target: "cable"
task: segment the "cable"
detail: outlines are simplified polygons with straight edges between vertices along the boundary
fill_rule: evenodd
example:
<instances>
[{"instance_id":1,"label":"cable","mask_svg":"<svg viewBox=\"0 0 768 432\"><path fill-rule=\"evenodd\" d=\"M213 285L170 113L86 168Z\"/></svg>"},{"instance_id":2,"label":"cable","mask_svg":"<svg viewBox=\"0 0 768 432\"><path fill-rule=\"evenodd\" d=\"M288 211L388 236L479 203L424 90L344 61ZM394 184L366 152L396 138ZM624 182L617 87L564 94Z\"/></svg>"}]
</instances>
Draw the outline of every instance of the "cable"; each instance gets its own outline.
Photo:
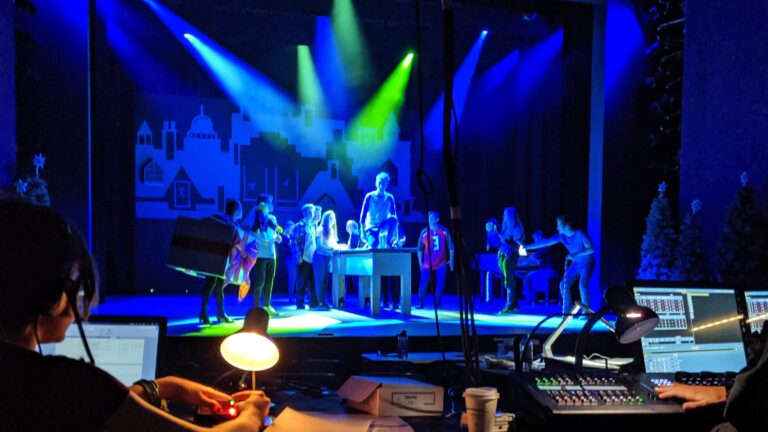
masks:
<instances>
[{"instance_id":1,"label":"cable","mask_svg":"<svg viewBox=\"0 0 768 432\"><path fill-rule=\"evenodd\" d=\"M418 61L417 73L418 87L419 87L418 96L419 130L420 135L419 160L419 166L417 170L417 178L419 190L422 192L425 204L425 212L428 216L430 210L429 201L429 196L433 193L434 189L431 179L424 169L425 153L424 115L423 84L421 53L421 16L420 12L421 0L416 0L415 5L416 35L416 49L419 56ZM437 306L437 299L435 289L433 289L433 308L435 320L436 333L438 340L438 345L443 361L446 361L445 347L440 328L439 316ZM432 267L432 251L430 247L427 247L427 257L430 264L430 274L428 287L432 287L437 285L435 270ZM421 235L417 240L417 245L422 242ZM419 262L420 270L424 272L422 263ZM429 236L430 229L428 225L427 230L427 236Z\"/></svg>"},{"instance_id":2,"label":"cable","mask_svg":"<svg viewBox=\"0 0 768 432\"><path fill-rule=\"evenodd\" d=\"M455 68L453 62L455 41L453 7L452 0L442 0L444 36L444 76L445 84L444 93L442 149L449 194L452 236L456 244L464 244L463 238L456 168L454 157L451 147L451 111L453 107L453 76ZM457 290L459 298L461 337L464 354L466 371L472 381L476 383L480 382L479 367L479 357L477 349L477 335L474 320L474 307L471 293L467 285L463 254L455 254L455 270L457 274Z\"/></svg>"}]
</instances>

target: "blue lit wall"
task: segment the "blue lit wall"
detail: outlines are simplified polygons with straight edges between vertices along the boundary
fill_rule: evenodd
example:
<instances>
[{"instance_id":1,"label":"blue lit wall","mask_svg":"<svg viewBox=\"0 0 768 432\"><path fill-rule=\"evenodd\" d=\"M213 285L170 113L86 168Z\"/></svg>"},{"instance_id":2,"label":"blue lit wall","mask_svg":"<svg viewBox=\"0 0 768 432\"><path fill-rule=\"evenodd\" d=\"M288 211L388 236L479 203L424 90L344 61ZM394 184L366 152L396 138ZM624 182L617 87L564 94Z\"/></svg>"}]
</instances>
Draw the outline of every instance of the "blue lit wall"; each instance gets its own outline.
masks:
<instances>
[{"instance_id":1,"label":"blue lit wall","mask_svg":"<svg viewBox=\"0 0 768 432\"><path fill-rule=\"evenodd\" d=\"M768 196L768 154L766 143L766 96L768 92L768 70L762 56L768 49L768 30L765 25L768 15L766 3L743 0L725 3L711 0L686 1L683 113L680 207L683 211L688 209L691 200L698 198L703 202L703 220L706 245L711 257L719 239L726 212L735 198L741 171L747 171L759 205L765 209Z\"/></svg>"},{"instance_id":2,"label":"blue lit wall","mask_svg":"<svg viewBox=\"0 0 768 432\"><path fill-rule=\"evenodd\" d=\"M13 61L15 49L14 6L12 2L6 1L0 3L0 106L4 106L4 115L0 116L0 190L11 187L12 183L16 180L15 176L16 168L16 128L15 77L15 62Z\"/></svg>"}]
</instances>

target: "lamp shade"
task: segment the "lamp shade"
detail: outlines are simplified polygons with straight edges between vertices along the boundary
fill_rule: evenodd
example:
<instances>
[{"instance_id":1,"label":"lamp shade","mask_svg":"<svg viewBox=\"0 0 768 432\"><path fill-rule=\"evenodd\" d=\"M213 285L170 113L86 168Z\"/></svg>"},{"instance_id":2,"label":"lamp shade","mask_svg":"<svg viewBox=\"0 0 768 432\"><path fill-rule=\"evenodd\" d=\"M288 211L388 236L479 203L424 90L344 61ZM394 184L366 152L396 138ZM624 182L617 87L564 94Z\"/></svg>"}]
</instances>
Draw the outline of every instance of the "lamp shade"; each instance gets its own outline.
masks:
<instances>
[{"instance_id":1,"label":"lamp shade","mask_svg":"<svg viewBox=\"0 0 768 432\"><path fill-rule=\"evenodd\" d=\"M239 331L225 338L220 347L221 356L231 365L245 371L259 371L269 369L279 361L279 350L268 334L269 315L263 308L255 307L246 312L243 328Z\"/></svg>"},{"instance_id":2,"label":"lamp shade","mask_svg":"<svg viewBox=\"0 0 768 432\"><path fill-rule=\"evenodd\" d=\"M628 344L636 341L649 333L656 327L659 322L659 318L655 311L647 307L634 305L625 307L618 315L615 327L616 338L623 344Z\"/></svg>"},{"instance_id":3,"label":"lamp shade","mask_svg":"<svg viewBox=\"0 0 768 432\"><path fill-rule=\"evenodd\" d=\"M220 347L220 351L223 358L231 365L240 369L248 371L259 371L268 369L275 365L279 359L279 352L273 341L267 337L251 332L240 332L229 336L223 341Z\"/></svg>"}]
</instances>

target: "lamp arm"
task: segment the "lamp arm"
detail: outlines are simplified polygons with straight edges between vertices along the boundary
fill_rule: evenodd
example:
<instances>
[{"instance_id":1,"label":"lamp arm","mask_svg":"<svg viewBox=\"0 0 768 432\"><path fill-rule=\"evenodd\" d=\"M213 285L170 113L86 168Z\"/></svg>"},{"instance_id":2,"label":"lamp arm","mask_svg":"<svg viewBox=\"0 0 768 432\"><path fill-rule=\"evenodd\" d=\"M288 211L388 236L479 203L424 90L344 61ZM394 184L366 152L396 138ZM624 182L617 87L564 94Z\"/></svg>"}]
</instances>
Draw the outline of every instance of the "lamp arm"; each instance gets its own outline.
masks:
<instances>
[{"instance_id":1,"label":"lamp arm","mask_svg":"<svg viewBox=\"0 0 768 432\"><path fill-rule=\"evenodd\" d=\"M591 313L591 310L590 310L580 303L576 302L571 309L568 314L562 314L566 317L551 335L546 340L542 347L544 356L551 358L553 357L552 346L557 339L564 330L568 323L573 317L580 309L585 308Z\"/></svg>"},{"instance_id":2,"label":"lamp arm","mask_svg":"<svg viewBox=\"0 0 768 432\"><path fill-rule=\"evenodd\" d=\"M520 361L515 364L516 371L520 374L523 372L523 367L522 365L526 358L529 351L530 343L531 340L538 330L544 323L550 319L555 317L562 316L572 317L573 313L566 314L564 313L556 313L549 315L539 321L536 325L527 336L524 343Z\"/></svg>"},{"instance_id":3,"label":"lamp arm","mask_svg":"<svg viewBox=\"0 0 768 432\"><path fill-rule=\"evenodd\" d=\"M580 307L586 313L584 314L594 315L595 313L591 308L580 301L574 301L574 304ZM615 326L607 320L602 316L598 318L611 332L615 333Z\"/></svg>"},{"instance_id":4,"label":"lamp arm","mask_svg":"<svg viewBox=\"0 0 768 432\"><path fill-rule=\"evenodd\" d=\"M607 304L606 306L604 306L595 313L591 315L581 330L577 338L575 350L575 363L574 367L576 374L581 374L583 367L583 359L586 341L587 337L591 330L598 321L604 319L602 318L612 310Z\"/></svg>"}]
</instances>

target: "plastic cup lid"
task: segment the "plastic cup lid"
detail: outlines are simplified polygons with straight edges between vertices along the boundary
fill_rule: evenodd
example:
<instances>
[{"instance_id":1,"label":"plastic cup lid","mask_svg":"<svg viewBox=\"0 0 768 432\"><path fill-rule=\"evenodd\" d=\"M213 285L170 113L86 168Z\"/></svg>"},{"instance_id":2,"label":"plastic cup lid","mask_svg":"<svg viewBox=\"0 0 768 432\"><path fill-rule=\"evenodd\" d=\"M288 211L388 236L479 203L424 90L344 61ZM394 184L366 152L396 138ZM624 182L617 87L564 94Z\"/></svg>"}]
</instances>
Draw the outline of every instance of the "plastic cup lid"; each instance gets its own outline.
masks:
<instances>
[{"instance_id":1,"label":"plastic cup lid","mask_svg":"<svg viewBox=\"0 0 768 432\"><path fill-rule=\"evenodd\" d=\"M464 393L464 396L470 395L475 397L486 398L498 398L499 394L496 388L492 387L476 387L474 388L467 388Z\"/></svg>"}]
</instances>

